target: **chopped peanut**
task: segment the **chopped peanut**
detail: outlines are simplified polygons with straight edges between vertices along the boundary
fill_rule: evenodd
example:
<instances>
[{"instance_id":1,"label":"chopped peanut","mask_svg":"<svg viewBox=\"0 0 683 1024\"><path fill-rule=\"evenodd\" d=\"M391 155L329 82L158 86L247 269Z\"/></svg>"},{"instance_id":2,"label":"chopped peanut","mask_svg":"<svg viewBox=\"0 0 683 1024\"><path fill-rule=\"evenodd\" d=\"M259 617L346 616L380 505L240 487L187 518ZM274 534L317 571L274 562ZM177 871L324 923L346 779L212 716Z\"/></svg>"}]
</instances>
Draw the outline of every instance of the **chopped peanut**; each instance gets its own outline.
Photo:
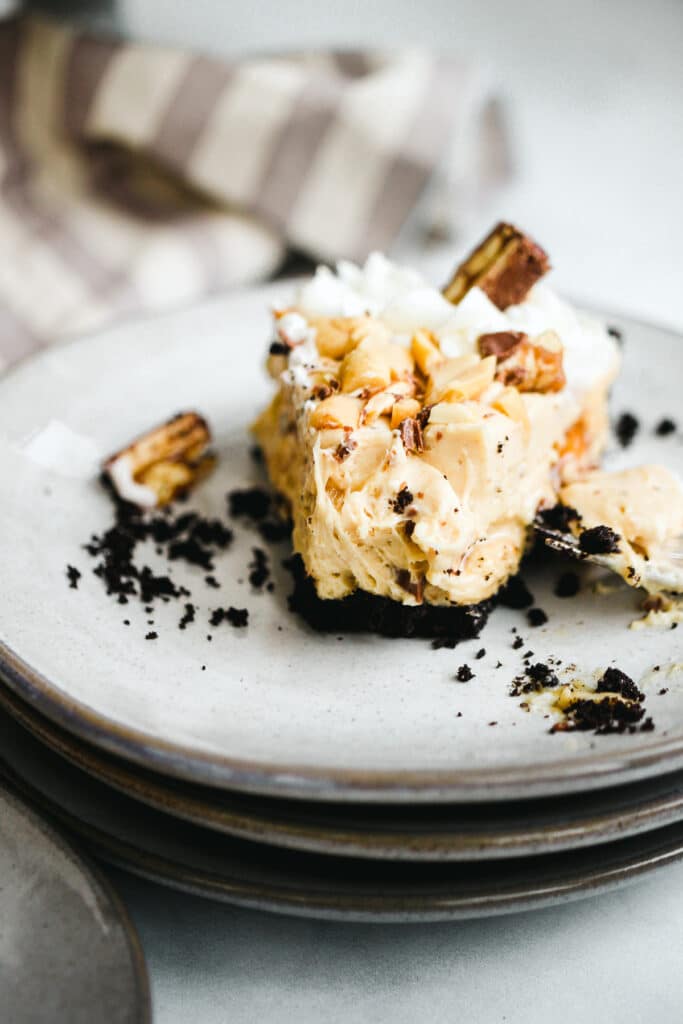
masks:
<instances>
[{"instance_id":1,"label":"chopped peanut","mask_svg":"<svg viewBox=\"0 0 683 1024\"><path fill-rule=\"evenodd\" d=\"M427 393L427 401L432 403L442 401L458 401L477 398L493 382L496 366L496 357L488 357L482 360L477 356L471 355L448 360L435 368L431 376Z\"/></svg>"},{"instance_id":2,"label":"chopped peanut","mask_svg":"<svg viewBox=\"0 0 683 1024\"><path fill-rule=\"evenodd\" d=\"M334 394L320 402L312 411L310 417L310 425L319 430L331 428L345 428L355 429L358 425L362 408L362 400L343 394Z\"/></svg>"},{"instance_id":3,"label":"chopped peanut","mask_svg":"<svg viewBox=\"0 0 683 1024\"><path fill-rule=\"evenodd\" d=\"M428 375L432 368L439 363L444 361L444 357L439 347L438 342L433 333L424 329L421 329L415 332L411 341L411 351L416 364L419 369L425 376Z\"/></svg>"},{"instance_id":4,"label":"chopped peanut","mask_svg":"<svg viewBox=\"0 0 683 1024\"><path fill-rule=\"evenodd\" d=\"M518 390L514 387L507 387L492 401L492 407L512 419L519 423L527 430L530 428L529 420L525 404Z\"/></svg>"},{"instance_id":5,"label":"chopped peanut","mask_svg":"<svg viewBox=\"0 0 683 1024\"><path fill-rule=\"evenodd\" d=\"M416 399L410 398L404 398L396 401L391 411L391 429L397 428L404 419L416 417L421 408L420 404Z\"/></svg>"},{"instance_id":6,"label":"chopped peanut","mask_svg":"<svg viewBox=\"0 0 683 1024\"><path fill-rule=\"evenodd\" d=\"M430 411L429 422L430 425L440 425L452 423L472 423L481 422L481 415L475 411L476 407L469 406L460 402L441 402L432 406Z\"/></svg>"},{"instance_id":7,"label":"chopped peanut","mask_svg":"<svg viewBox=\"0 0 683 1024\"><path fill-rule=\"evenodd\" d=\"M398 344L375 337L366 337L344 359L340 371L342 391L348 393L353 391L362 390L371 393L382 390L392 383L413 374L413 362L409 352Z\"/></svg>"},{"instance_id":8,"label":"chopped peanut","mask_svg":"<svg viewBox=\"0 0 683 1024\"><path fill-rule=\"evenodd\" d=\"M400 398L412 397L415 392L415 384L414 379L394 382L389 389L376 393L367 402L362 413L362 423L369 424L376 421L380 416L389 415L395 402Z\"/></svg>"},{"instance_id":9,"label":"chopped peanut","mask_svg":"<svg viewBox=\"0 0 683 1024\"><path fill-rule=\"evenodd\" d=\"M371 397L367 402L363 410L362 419L363 423L369 424L375 421L381 416L391 414L393 406L396 401L396 397L389 391L385 390L378 393Z\"/></svg>"}]
</instances>

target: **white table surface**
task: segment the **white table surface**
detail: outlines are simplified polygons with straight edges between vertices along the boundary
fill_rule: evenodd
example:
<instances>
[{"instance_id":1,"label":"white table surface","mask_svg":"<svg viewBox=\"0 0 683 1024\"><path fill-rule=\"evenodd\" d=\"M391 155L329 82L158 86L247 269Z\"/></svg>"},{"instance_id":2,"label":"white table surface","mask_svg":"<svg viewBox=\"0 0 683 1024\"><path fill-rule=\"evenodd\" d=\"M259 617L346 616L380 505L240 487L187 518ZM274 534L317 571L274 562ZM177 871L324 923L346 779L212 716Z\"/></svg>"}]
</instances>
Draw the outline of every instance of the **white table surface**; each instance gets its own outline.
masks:
<instances>
[{"instance_id":1,"label":"white table surface","mask_svg":"<svg viewBox=\"0 0 683 1024\"><path fill-rule=\"evenodd\" d=\"M165 0L122 0L120 25L133 34L221 50L314 45L320 42L388 44L409 40L481 53L503 84L517 153L517 179L472 228L474 235L501 214L534 232L554 257L558 287L588 303L683 328L683 4L678 0L572 0L572 4L536 0L439 0L417 4L408 0L353 0L333 6L300 0L295 11L282 0L235 6L208 0L173 6L172 21ZM621 892L551 910L470 923L401 927L344 926L251 913L171 892L116 872L111 874L140 931L149 964L157 1024L267 1022L487 1022L679 1022L683 1016L683 867L678 865ZM439 280L451 266L453 253L443 252L415 258Z\"/></svg>"}]
</instances>

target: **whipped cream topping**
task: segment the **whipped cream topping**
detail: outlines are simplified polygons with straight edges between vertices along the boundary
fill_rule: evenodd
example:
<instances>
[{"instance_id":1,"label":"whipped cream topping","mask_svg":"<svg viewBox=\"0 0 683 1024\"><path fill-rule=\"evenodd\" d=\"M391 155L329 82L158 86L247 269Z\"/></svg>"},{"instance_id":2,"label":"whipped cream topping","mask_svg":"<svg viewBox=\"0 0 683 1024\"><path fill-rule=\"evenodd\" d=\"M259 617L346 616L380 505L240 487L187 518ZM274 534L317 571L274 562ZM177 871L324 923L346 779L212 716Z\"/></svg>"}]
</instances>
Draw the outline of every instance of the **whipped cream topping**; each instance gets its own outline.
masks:
<instances>
[{"instance_id":1,"label":"whipped cream topping","mask_svg":"<svg viewBox=\"0 0 683 1024\"><path fill-rule=\"evenodd\" d=\"M523 303L500 311L479 288L473 287L456 307L416 271L397 265L379 253L372 253L362 268L342 260L335 271L320 266L312 278L301 286L295 301L296 308L306 316L356 316L369 313L385 323L397 339L407 342L415 329L424 328L435 334L445 355L451 357L473 352L480 334L499 331L523 331L533 337L547 330L555 330L565 348L564 363L568 390L582 396L599 382L616 374L619 363L618 346L599 320L576 311L543 282L536 284Z\"/></svg>"}]
</instances>

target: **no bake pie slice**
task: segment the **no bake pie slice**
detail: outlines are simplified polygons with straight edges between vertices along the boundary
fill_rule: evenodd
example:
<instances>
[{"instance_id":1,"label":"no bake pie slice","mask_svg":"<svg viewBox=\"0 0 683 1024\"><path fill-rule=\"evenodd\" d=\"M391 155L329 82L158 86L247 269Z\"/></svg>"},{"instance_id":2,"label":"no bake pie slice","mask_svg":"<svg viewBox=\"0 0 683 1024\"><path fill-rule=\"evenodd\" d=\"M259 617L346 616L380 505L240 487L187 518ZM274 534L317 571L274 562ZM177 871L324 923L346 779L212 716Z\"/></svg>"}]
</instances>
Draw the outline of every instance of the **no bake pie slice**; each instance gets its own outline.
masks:
<instances>
[{"instance_id":1,"label":"no bake pie slice","mask_svg":"<svg viewBox=\"0 0 683 1024\"><path fill-rule=\"evenodd\" d=\"M464 263L442 294L417 275L374 253L362 268L343 262L335 272L323 267L301 288L293 306L275 310L275 335L267 365L278 387L275 396L254 426L273 487L285 498L293 520L293 547L300 560L294 604L320 629L370 629L389 634L472 636L481 628L493 598L519 565L537 509L555 505L561 486L598 462L607 434L606 394L620 364L617 346L603 325L570 309L540 280L549 268L547 256L536 243L508 224L500 224Z\"/></svg>"}]
</instances>

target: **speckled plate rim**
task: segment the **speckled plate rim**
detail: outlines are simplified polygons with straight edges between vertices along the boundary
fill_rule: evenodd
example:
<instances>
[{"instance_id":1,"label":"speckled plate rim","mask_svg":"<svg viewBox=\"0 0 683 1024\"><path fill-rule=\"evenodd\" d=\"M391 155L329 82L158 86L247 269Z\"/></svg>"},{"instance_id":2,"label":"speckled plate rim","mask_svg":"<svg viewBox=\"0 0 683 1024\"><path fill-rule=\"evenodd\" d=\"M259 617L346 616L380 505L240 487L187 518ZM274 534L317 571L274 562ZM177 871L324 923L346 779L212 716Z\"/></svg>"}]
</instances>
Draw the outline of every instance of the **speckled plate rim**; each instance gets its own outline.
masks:
<instances>
[{"instance_id":1,"label":"speckled plate rim","mask_svg":"<svg viewBox=\"0 0 683 1024\"><path fill-rule=\"evenodd\" d=\"M488 891L471 892L467 884L451 889L419 883L400 892L379 886L371 894L360 886L356 892L348 886L336 890L333 881L324 887L309 885L304 872L299 877L250 879L236 871L208 871L201 865L177 861L134 844L80 819L72 811L44 795L1 763L0 773L33 807L79 839L94 857L139 876L171 888L245 908L296 916L350 922L383 923L421 923L489 917L556 906L613 891L632 883L683 858L683 823L578 853L589 864L547 874L548 862L564 855L534 858L539 872L536 880L518 879L516 883L505 877L505 862L500 863L500 875ZM200 844L202 829L176 821L179 828L191 829ZM244 843L246 859L251 844Z\"/></svg>"},{"instance_id":2,"label":"speckled plate rim","mask_svg":"<svg viewBox=\"0 0 683 1024\"><path fill-rule=\"evenodd\" d=\"M444 802L497 801L574 793L632 782L683 768L683 735L659 739L650 735L647 742L622 753L592 753L569 763L558 761L535 766L531 776L529 766L435 771L325 770L294 764L285 768L275 764L208 755L179 744L171 744L115 722L70 697L35 670L0 638L0 680L49 718L94 745L163 774L211 786L271 796L311 800L385 802ZM627 333L630 327L652 330L683 343L683 335L675 330L618 314L607 314L610 322ZM3 382L42 357L39 352L2 375ZM69 348L85 343L82 337L66 343ZM233 295L246 295L251 289L240 289Z\"/></svg>"},{"instance_id":3,"label":"speckled plate rim","mask_svg":"<svg viewBox=\"0 0 683 1024\"><path fill-rule=\"evenodd\" d=\"M22 791L24 787L13 782L0 772L0 787L3 797L15 806L18 812L28 817L42 834L77 867L82 876L87 879L91 891L99 892L112 915L122 926L130 961L132 978L135 985L135 1004L138 1024L152 1024L151 994L147 966L140 938L124 903L99 866L80 850L76 849L70 837L65 835L62 828L39 811L34 801L24 795Z\"/></svg>"},{"instance_id":4,"label":"speckled plate rim","mask_svg":"<svg viewBox=\"0 0 683 1024\"><path fill-rule=\"evenodd\" d=\"M572 850L632 836L683 821L683 776L665 777L656 792L633 795L626 786L605 794L602 801L613 800L602 812L590 808L581 818L574 807L568 817L566 803L557 807L555 820L529 821L535 812L534 801L519 803L520 825L510 821L506 829L475 832L472 824L459 832L457 828L400 817L400 808L395 819L382 830L364 820L354 821L352 806L349 817L338 804L340 819L335 820L326 804L324 817L316 817L315 805L287 802L250 805L244 794L234 794L176 782L105 753L77 739L73 733L62 730L0 684L0 707L34 738L80 770L134 800L198 826L241 838L296 850L375 859L422 861L490 860Z\"/></svg>"}]
</instances>

